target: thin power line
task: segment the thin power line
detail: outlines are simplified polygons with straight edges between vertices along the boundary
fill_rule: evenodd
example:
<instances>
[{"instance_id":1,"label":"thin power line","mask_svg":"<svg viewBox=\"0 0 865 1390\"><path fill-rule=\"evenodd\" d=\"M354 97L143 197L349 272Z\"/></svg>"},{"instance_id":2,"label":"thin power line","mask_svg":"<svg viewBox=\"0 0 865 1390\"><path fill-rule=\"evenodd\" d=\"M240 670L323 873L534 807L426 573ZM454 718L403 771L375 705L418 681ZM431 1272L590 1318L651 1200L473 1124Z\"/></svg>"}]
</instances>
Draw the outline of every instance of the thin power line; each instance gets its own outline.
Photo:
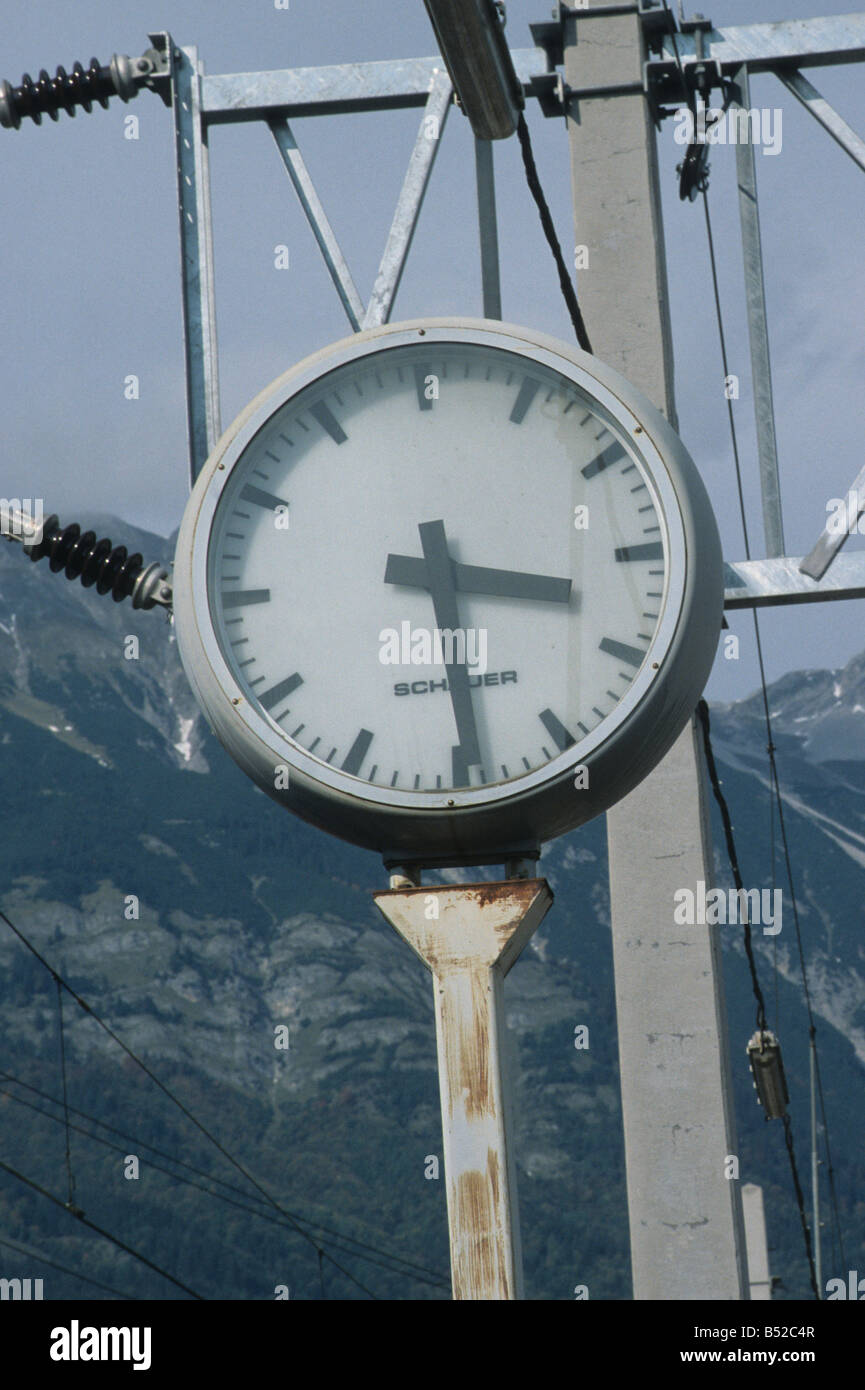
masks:
<instances>
[{"instance_id":1,"label":"thin power line","mask_svg":"<svg viewBox=\"0 0 865 1390\"><path fill-rule=\"evenodd\" d=\"M0 1238L0 1245L16 1252L22 1254L38 1263L60 1271L87 1284L110 1293L123 1300L136 1301L133 1295L126 1294L110 1285L90 1277L50 1259L39 1253L5 1239Z\"/></svg>"},{"instance_id":2,"label":"thin power line","mask_svg":"<svg viewBox=\"0 0 865 1390\"><path fill-rule=\"evenodd\" d=\"M701 698L696 711L702 727L707 767L713 791L721 812L730 865L736 887L740 892L743 887L728 807L721 788L711 744L708 704ZM810 1231L804 1206L804 1200L796 1161L789 1115L784 1115L784 1133L809 1268L811 1286L815 1296L819 1300ZM744 905L745 900L740 898L744 913L744 942L752 979L752 986L757 1002L757 1025L761 1033L767 1028L764 996L759 983L752 945L751 930L748 912Z\"/></svg>"},{"instance_id":3,"label":"thin power line","mask_svg":"<svg viewBox=\"0 0 865 1390\"><path fill-rule=\"evenodd\" d=\"M574 287L564 260L551 215L540 181L532 149L529 131L522 111L518 119L517 129L528 186L536 203L544 232L556 264L560 285L579 344L584 351L591 353L592 349Z\"/></svg>"},{"instance_id":4,"label":"thin power line","mask_svg":"<svg viewBox=\"0 0 865 1390\"><path fill-rule=\"evenodd\" d=\"M759 621L757 611L754 607L752 612L766 734L772 793L774 797L793 914L798 955L809 1025L809 1037L813 1047L815 1071L827 1157L827 1173L830 1189L830 1196L842 1259L846 1264L825 1103L816 1037L816 1026L813 1013L803 946L796 893L777 766ZM716 260L707 192L704 188L703 196L711 272L725 381L729 376ZM745 512L739 452L731 399L728 394L727 404L746 555L750 561L750 549ZM792 1153L792 1138L787 1144Z\"/></svg>"},{"instance_id":5,"label":"thin power line","mask_svg":"<svg viewBox=\"0 0 865 1390\"><path fill-rule=\"evenodd\" d=\"M279 1204L239 1161L226 1149L180 1100L131 1049L47 961L1 909L0 917L40 963L63 987L77 1003L135 1063L190 1121L247 1180L259 1191L269 1204L286 1216L297 1232L317 1250L319 1245ZM353 1283L374 1300L378 1297L326 1251L324 1256Z\"/></svg>"},{"instance_id":6,"label":"thin power line","mask_svg":"<svg viewBox=\"0 0 865 1390\"><path fill-rule=\"evenodd\" d=\"M298 1217L310 1232L317 1230L334 1237L333 1248L365 1260L394 1274L437 1287L450 1288L449 1282L432 1271L348 1236L306 1219ZM240 1201L170 1169L148 1157L146 1161L149 1167L214 1199L258 1217L284 1230L293 1230L291 1224L265 1208L252 1205L245 1190L223 1183L231 1191L247 1199ZM93 1142L120 1154L126 1154L130 1143L141 1149L154 1147L132 1136L126 1135L110 1126L104 1126L128 1140L124 1147L73 1123L71 1129ZM5 1088L0 1088L0 1094L54 1123L64 1124L62 1118ZM171 1162L188 1169L209 1182L218 1182L212 1176L175 1157L152 1149ZM0 1076L26 1087L57 1105L58 1100L1 1070ZM95 1124L104 1123L80 1111L75 1111Z\"/></svg>"},{"instance_id":7,"label":"thin power line","mask_svg":"<svg viewBox=\"0 0 865 1390\"><path fill-rule=\"evenodd\" d=\"M11 1166L0 1160L0 1167L21 1182L44 1197L58 1207L69 1212L81 1223L157 1273L198 1301L204 1301L202 1296L135 1249L89 1219L78 1210L71 1212L69 1206L49 1191Z\"/></svg>"}]
</instances>

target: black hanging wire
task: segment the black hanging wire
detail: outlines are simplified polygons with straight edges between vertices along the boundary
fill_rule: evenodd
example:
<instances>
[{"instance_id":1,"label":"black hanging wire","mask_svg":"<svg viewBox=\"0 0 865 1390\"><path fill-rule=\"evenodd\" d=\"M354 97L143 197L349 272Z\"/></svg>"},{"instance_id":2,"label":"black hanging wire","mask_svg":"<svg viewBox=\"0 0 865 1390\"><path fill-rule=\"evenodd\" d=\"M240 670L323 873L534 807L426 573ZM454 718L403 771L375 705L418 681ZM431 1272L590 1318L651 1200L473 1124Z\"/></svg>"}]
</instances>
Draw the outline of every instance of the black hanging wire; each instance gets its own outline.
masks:
<instances>
[{"instance_id":1,"label":"black hanging wire","mask_svg":"<svg viewBox=\"0 0 865 1390\"><path fill-rule=\"evenodd\" d=\"M86 1217L82 1212L77 1210L73 1213L80 1223L112 1243L120 1249L152 1270L198 1301L204 1301L202 1296L141 1253ZM0 1168L63 1210L69 1211L68 1205L62 1200L13 1167L0 1160Z\"/></svg>"},{"instance_id":2,"label":"black hanging wire","mask_svg":"<svg viewBox=\"0 0 865 1390\"><path fill-rule=\"evenodd\" d=\"M729 810L721 788L710 738L710 726L709 709L705 699L700 699L696 712L702 728L704 750L711 786L720 810L729 862L736 889L742 894L743 885L733 833ZM750 972L753 992L757 1003L756 1019L757 1027L763 1033L767 1028L765 1002L757 972L749 914L744 897L740 897L744 918L744 944Z\"/></svg>"},{"instance_id":3,"label":"black hanging wire","mask_svg":"<svg viewBox=\"0 0 865 1390\"><path fill-rule=\"evenodd\" d=\"M752 610L766 726L772 789L775 801L793 911L800 965L809 1022L809 1036L813 1045L816 1078L827 1153L829 1182L834 1216L844 1264L843 1245L819 1061L816 1044L816 1029L812 1013L794 884L776 762L758 617L756 610ZM725 383L730 379L714 245L706 184L703 180L702 191L713 288ZM795 1159L790 1118L785 1116L785 1140L789 1154L808 1256L812 1289L819 1300L810 1239ZM750 549L737 438L731 395L725 392L726 398L746 558L750 561ZM669 21L675 58L683 86L687 90L684 70L668 0L661 0ZM758 1007L765 1019L765 1008L760 990ZM759 988L751 959L752 969L752 984L756 984L755 993ZM733 91L727 89L725 110ZM707 743L709 738L707 722L703 731ZM730 832L728 853L732 837Z\"/></svg>"},{"instance_id":4,"label":"black hanging wire","mask_svg":"<svg viewBox=\"0 0 865 1390\"><path fill-rule=\"evenodd\" d=\"M55 977L75 1001L130 1058L187 1118L256 1189L270 1205L286 1217L293 1229L315 1249L319 1249L318 1244L251 1174L216 1138L183 1103L128 1046L48 962L1 909L0 917L22 943L50 974ZM372 1299L377 1301L377 1296L349 1271L325 1251L325 1257L353 1283Z\"/></svg>"},{"instance_id":5,"label":"black hanging wire","mask_svg":"<svg viewBox=\"0 0 865 1390\"><path fill-rule=\"evenodd\" d=\"M101 1289L113 1295L119 1299L130 1301L136 1301L135 1296L123 1292L103 1282L93 1278L50 1259L38 1252L5 1239L0 1238L0 1247L7 1248L38 1263L57 1270L91 1286Z\"/></svg>"},{"instance_id":6,"label":"black hanging wire","mask_svg":"<svg viewBox=\"0 0 865 1390\"><path fill-rule=\"evenodd\" d=\"M743 886L728 807L721 788L711 744L708 705L702 698L697 707L697 714L702 727L707 766L714 795L720 807L730 865L736 887L741 892ZM810 1282L815 1298L819 1299L811 1240L793 1144L790 1116L783 1116L785 1137L809 1268ZM765 1004L756 969L748 911L744 908L745 898L739 897L744 913L744 943L752 980L752 986L757 1002L757 1027L762 1033L767 1028Z\"/></svg>"},{"instance_id":7,"label":"black hanging wire","mask_svg":"<svg viewBox=\"0 0 865 1390\"><path fill-rule=\"evenodd\" d=\"M827 1175L842 1264L846 1264L829 1131L816 1038L816 1026L812 1008L793 873L777 766L759 621L756 609L752 609L752 614L767 742L771 790L775 804L793 914L798 955L809 1026L809 1038L813 1044L815 1072L827 1158ZM704 190L703 197L711 273L725 382L729 379L729 372L713 235L707 194ZM728 393L727 405L746 559L750 561L751 555L745 508L739 452L731 398Z\"/></svg>"},{"instance_id":8,"label":"black hanging wire","mask_svg":"<svg viewBox=\"0 0 865 1390\"><path fill-rule=\"evenodd\" d=\"M59 1024L59 1036L62 1082L63 1107L65 1130L65 1157L68 1185L68 1208L77 1214L75 1198L75 1183L71 1161L69 1109L68 1101L63 1012L62 987L60 980L56 973L52 972L56 987L57 993Z\"/></svg>"},{"instance_id":9,"label":"black hanging wire","mask_svg":"<svg viewBox=\"0 0 865 1390\"><path fill-rule=\"evenodd\" d=\"M139 1149L149 1149L174 1164L247 1199L241 1201L223 1192L178 1172L148 1157L148 1167L207 1196L259 1218L282 1229L292 1230L290 1223L260 1206L251 1205L247 1191L215 1177L135 1136L127 1134L86 1113L72 1107L74 1112L93 1123L125 1138L127 1142L122 1146L73 1122L71 1129L91 1142L121 1154L128 1154L131 1145ZM432 1270L384 1250L304 1218L296 1217L307 1230L330 1236L331 1248L363 1260L399 1277L443 1289L450 1289L450 1281ZM54 1123L63 1124L62 1118L4 1087L0 1087L0 1095ZM62 1103L51 1095L0 1069L0 1077L26 1089L58 1106Z\"/></svg>"},{"instance_id":10,"label":"black hanging wire","mask_svg":"<svg viewBox=\"0 0 865 1390\"><path fill-rule=\"evenodd\" d=\"M584 351L591 353L592 349L575 290L568 271L555 230L552 218L539 178L531 144L530 136L524 115L520 112L517 125L517 129L528 186L537 205L543 229L555 261L560 285L579 344Z\"/></svg>"}]
</instances>

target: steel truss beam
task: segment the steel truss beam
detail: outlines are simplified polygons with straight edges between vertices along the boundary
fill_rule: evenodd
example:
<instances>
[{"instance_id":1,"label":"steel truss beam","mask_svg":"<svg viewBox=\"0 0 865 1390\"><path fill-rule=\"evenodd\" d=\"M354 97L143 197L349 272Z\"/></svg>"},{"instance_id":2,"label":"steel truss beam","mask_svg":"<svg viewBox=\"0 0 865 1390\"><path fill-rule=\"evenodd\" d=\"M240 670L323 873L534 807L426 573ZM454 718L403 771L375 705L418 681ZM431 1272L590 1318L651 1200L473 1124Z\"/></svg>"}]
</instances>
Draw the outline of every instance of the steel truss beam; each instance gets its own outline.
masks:
<instances>
[{"instance_id":1,"label":"steel truss beam","mask_svg":"<svg viewBox=\"0 0 865 1390\"><path fill-rule=\"evenodd\" d=\"M718 63L723 71L731 73L745 62L752 73L773 71L784 63L795 68L843 64L865 59L865 13L859 13L725 28L704 33L704 61ZM696 34L676 32L676 44L683 66L698 61ZM661 63L677 67L675 48L670 34L663 34Z\"/></svg>"},{"instance_id":2,"label":"steel truss beam","mask_svg":"<svg viewBox=\"0 0 865 1390\"><path fill-rule=\"evenodd\" d=\"M208 124L259 119L277 110L287 118L424 107L434 77L442 68L441 57L401 60L202 77L202 112ZM542 48L511 50L515 69L524 91L530 91L534 80L549 75L548 59Z\"/></svg>"},{"instance_id":3,"label":"steel truss beam","mask_svg":"<svg viewBox=\"0 0 865 1390\"><path fill-rule=\"evenodd\" d=\"M749 140L736 143L736 161L746 300L751 359L751 368L766 554L770 557L783 556L785 552L774 411L755 161L749 126ZM748 69L744 65L734 71L739 98L732 104L748 112L751 106Z\"/></svg>"},{"instance_id":4,"label":"steel truss beam","mask_svg":"<svg viewBox=\"0 0 865 1390\"><path fill-rule=\"evenodd\" d=\"M150 39L170 55L177 150L190 453L193 482L220 433L207 133L209 125L258 120L268 123L353 330L388 321L439 144L428 132L443 129L452 97L440 57L210 76L203 73L195 48L175 49L168 33ZM292 132L290 118L425 107L425 111L369 305L365 309ZM766 541L770 559L729 565L725 606L731 609L865 596L865 556L834 560L845 538L824 534L805 560L784 559L764 295L760 265L759 229L752 149L736 147ZM748 102L747 74L772 70L861 167L865 168L865 144L798 70L865 60L865 13L702 31L703 61L717 64L726 75L739 75L744 105ZM512 50L512 60L525 94L537 98L545 115L560 114L582 93L566 86L554 66L561 61L560 25L534 25L533 32L543 46ZM499 318L501 310L491 151L477 144L476 160L484 313ZM672 36L663 32L656 13L644 11L655 55L646 64L642 90L651 90L659 101L678 79ZM685 68L698 61L697 34L677 32L678 51ZM819 578L833 562L838 567L831 580ZM579 19L593 11L581 7L572 13Z\"/></svg>"},{"instance_id":5,"label":"steel truss beam","mask_svg":"<svg viewBox=\"0 0 865 1390\"><path fill-rule=\"evenodd\" d=\"M843 119L808 80L799 71L778 69L777 76L787 88L810 112L827 131L861 168L865 171L865 142Z\"/></svg>"},{"instance_id":6,"label":"steel truss beam","mask_svg":"<svg viewBox=\"0 0 865 1390\"><path fill-rule=\"evenodd\" d=\"M831 574L818 581L811 579L801 568L805 561L788 557L725 564L725 591L724 606L726 610L865 598L865 550L854 554L842 556L835 560Z\"/></svg>"},{"instance_id":7,"label":"steel truss beam","mask_svg":"<svg viewBox=\"0 0 865 1390\"><path fill-rule=\"evenodd\" d=\"M438 68L433 74L421 124L398 201L388 239L363 323L365 329L376 327L388 321L407 257L453 95L452 85L446 69Z\"/></svg>"}]
</instances>

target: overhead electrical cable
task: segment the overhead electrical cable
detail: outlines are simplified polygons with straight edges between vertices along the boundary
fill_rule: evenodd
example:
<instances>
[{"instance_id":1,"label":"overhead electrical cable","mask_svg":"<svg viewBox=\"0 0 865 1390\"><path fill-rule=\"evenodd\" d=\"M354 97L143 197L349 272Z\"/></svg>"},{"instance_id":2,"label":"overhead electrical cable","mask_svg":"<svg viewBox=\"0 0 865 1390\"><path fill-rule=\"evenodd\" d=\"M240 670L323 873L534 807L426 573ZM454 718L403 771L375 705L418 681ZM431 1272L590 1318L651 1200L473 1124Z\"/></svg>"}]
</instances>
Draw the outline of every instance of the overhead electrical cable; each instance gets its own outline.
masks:
<instances>
[{"instance_id":1,"label":"overhead electrical cable","mask_svg":"<svg viewBox=\"0 0 865 1390\"><path fill-rule=\"evenodd\" d=\"M89 1285L112 1294L119 1299L130 1301L136 1301L135 1296L123 1292L110 1285L86 1275L57 1262L34 1250L17 1244L6 1239L0 1238L0 1247L5 1247L38 1263L57 1270Z\"/></svg>"},{"instance_id":2,"label":"overhead electrical cable","mask_svg":"<svg viewBox=\"0 0 865 1390\"><path fill-rule=\"evenodd\" d=\"M178 1173L148 1157L146 1161L150 1168L226 1204L260 1218L283 1229L292 1230L291 1224L273 1213L267 1207L252 1205L249 1195L245 1190L226 1183L172 1155L166 1154L138 1138L106 1125L105 1127L127 1139L127 1145L121 1146L73 1122L72 1130L93 1142L120 1154L126 1154L130 1143L141 1149L150 1148L173 1163L185 1168L211 1183L218 1182L246 1200L239 1200L182 1174ZM437 1287L450 1288L450 1282L435 1272L399 1256L292 1213L295 1220L310 1232L318 1231L333 1238L327 1243L343 1253L356 1256L393 1274ZM55 1123L63 1124L63 1118L0 1086L1 1095ZM0 1071L0 1077L26 1087L57 1105L60 1101L8 1073ZM103 1122L72 1107L73 1111L97 1125Z\"/></svg>"},{"instance_id":3,"label":"overhead electrical cable","mask_svg":"<svg viewBox=\"0 0 865 1390\"><path fill-rule=\"evenodd\" d=\"M521 111L517 123L517 130L527 182L538 209L543 229L555 261L561 290L566 303L579 345L584 351L591 353L592 349L575 290L568 271L555 230L551 214L540 181L534 157L529 132L524 116Z\"/></svg>"},{"instance_id":4,"label":"overhead electrical cable","mask_svg":"<svg viewBox=\"0 0 865 1390\"><path fill-rule=\"evenodd\" d=\"M19 1181L71 1215L79 1222L107 1240L198 1301L204 1301L202 1296L137 1250L92 1221L78 1210L71 1211L68 1204L13 1167L0 1160L0 1168L13 1176Z\"/></svg>"},{"instance_id":5,"label":"overhead electrical cable","mask_svg":"<svg viewBox=\"0 0 865 1390\"><path fill-rule=\"evenodd\" d=\"M0 917L21 942L77 1003L151 1080L163 1093L232 1165L258 1190L268 1203L285 1216L297 1233L318 1251L318 1244L280 1205L240 1162L236 1159L174 1093L155 1074L68 983L50 964L1 909ZM376 1300L377 1296L325 1250L323 1255L352 1282L372 1299Z\"/></svg>"},{"instance_id":6,"label":"overhead electrical cable","mask_svg":"<svg viewBox=\"0 0 865 1390\"><path fill-rule=\"evenodd\" d=\"M816 1026L812 1008L791 859L777 765L759 620L756 609L752 609L752 615L766 733L772 795L774 799L793 914L798 955L809 1027L809 1038L814 1050L815 1071L827 1157L827 1176L842 1263L846 1263L828 1125L816 1037ZM730 379L714 243L707 192L703 190L703 201L716 313L725 381ZM740 461L732 402L728 395L727 404L734 463L740 506L746 560L751 560L751 555L744 501ZM792 1137L787 1146L792 1153Z\"/></svg>"}]
</instances>

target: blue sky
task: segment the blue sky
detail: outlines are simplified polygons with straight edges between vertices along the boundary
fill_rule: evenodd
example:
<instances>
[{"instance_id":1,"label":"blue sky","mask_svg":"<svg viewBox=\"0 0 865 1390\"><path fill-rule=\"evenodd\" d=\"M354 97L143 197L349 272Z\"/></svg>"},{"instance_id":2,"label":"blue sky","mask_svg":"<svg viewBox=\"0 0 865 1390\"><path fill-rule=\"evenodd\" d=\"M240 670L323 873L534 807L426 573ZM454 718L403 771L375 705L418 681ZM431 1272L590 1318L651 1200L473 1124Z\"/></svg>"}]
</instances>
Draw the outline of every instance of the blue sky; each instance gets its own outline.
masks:
<instances>
[{"instance_id":1,"label":"blue sky","mask_svg":"<svg viewBox=\"0 0 865 1390\"><path fill-rule=\"evenodd\" d=\"M3 495L40 497L66 520L108 510L164 534L178 525L187 494L177 222L171 113L146 91L129 105L0 133L4 218L0 397L3 407ZM862 464L865 270L861 254L865 177L775 79L766 75L752 80L753 104L783 109L783 146L778 157L757 156L783 504L789 554L806 553L824 523L827 498L843 495ZM0 75L16 85L24 72L145 51L148 31L169 28L176 42L196 45L209 73L432 55L435 46L422 2L291 0L289 11L276 10L272 0L239 0L218 6L201 0L3 0ZM267 129L251 124L211 132L223 426L268 382L303 356L349 330ZM682 153L668 121L659 138L672 306L680 430L710 489L728 559L743 558L702 212L678 200L675 167ZM363 297L371 287L419 120L417 111L298 120L293 127ZM481 314L472 147L466 120L452 112L393 316ZM572 331L523 175L515 139L496 145L504 318L572 340ZM731 365L744 384L736 408L754 556L762 546L739 242L734 150L719 147L713 156L710 194L720 263ZM863 646L861 602L765 613L761 620L770 677L789 669L842 664ZM565 122L528 112L541 176L565 248L574 242ZM724 700L748 694L756 683L751 616L734 614L731 624L742 640L739 662L718 660L708 693ZM722 0L708 9L716 27L825 14L815 2ZM860 64L809 74L855 129L865 132L865 91ZM543 0L508 0L508 36L513 47L530 46L529 22L550 17ZM140 400L124 400L123 379L132 372L140 378ZM291 270L274 270L273 247L289 245ZM139 140L124 140L124 116L139 116Z\"/></svg>"}]
</instances>

